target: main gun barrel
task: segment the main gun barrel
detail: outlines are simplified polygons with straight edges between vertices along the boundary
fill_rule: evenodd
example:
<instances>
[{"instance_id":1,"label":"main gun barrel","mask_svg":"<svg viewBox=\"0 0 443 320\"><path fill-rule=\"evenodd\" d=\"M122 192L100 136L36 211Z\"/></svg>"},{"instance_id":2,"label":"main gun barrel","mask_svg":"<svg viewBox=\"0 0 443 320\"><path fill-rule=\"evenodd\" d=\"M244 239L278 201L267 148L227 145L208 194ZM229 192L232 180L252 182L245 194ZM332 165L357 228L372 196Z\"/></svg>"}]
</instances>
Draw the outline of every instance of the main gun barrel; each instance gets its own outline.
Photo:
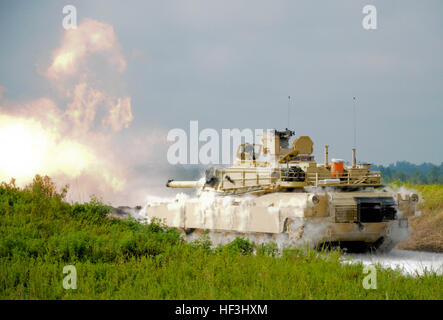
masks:
<instances>
[{"instance_id":1,"label":"main gun barrel","mask_svg":"<svg viewBox=\"0 0 443 320\"><path fill-rule=\"evenodd\" d=\"M169 179L166 185L166 186L170 188L197 188L199 185L199 181L174 181L173 179Z\"/></svg>"}]
</instances>

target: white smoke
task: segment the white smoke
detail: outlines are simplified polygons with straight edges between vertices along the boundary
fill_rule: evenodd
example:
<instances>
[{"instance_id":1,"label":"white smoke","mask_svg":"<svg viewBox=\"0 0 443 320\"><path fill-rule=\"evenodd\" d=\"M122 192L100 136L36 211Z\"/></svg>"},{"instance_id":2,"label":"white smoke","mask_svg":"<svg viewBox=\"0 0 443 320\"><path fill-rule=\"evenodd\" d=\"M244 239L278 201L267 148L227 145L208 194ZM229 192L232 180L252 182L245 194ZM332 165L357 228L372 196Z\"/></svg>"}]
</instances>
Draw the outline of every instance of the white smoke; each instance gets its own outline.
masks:
<instances>
[{"instance_id":1,"label":"white smoke","mask_svg":"<svg viewBox=\"0 0 443 320\"><path fill-rule=\"evenodd\" d=\"M166 147L166 129L156 126L150 126L131 135L124 135L120 133L130 127L133 120L132 103L122 76L126 69L126 61L115 31L111 25L91 19L84 19L76 29L70 29L65 31L58 47L52 53L48 67L41 73L51 86L53 90L49 97L47 92L43 97L26 101L11 101L4 99L5 88L0 87L0 147L3 151L0 155L0 181L9 181L14 177L18 186L23 186L31 182L36 174L47 175L54 179L58 186L69 185L68 201L89 201L91 195L96 195L106 203L117 204L121 203L133 205L140 204L147 192L155 192L152 187L160 178L160 166L145 169L144 165L159 153L160 147Z\"/></svg>"},{"instance_id":2,"label":"white smoke","mask_svg":"<svg viewBox=\"0 0 443 320\"><path fill-rule=\"evenodd\" d=\"M308 246L312 248L318 243L327 232L330 225L322 219L313 219L309 221L299 218L291 222L289 227L296 236L285 233L252 233L247 231L250 223L251 213L256 206L258 197L250 195L240 197L236 196L221 196L215 192L205 191L196 196L191 196L181 193L177 194L175 198L157 197L148 197L146 205L136 213L131 215L136 218L150 223L150 208L160 205L167 205L168 211L174 214L172 224L178 226L184 217L185 204L196 204L198 212L199 224L205 227L200 230L185 235L186 241L193 241L200 237L203 229L207 229L207 236L214 246L223 245L232 241L237 237L245 238L258 245L274 242L280 250L292 247L304 248ZM279 217L279 210L288 210L299 212L300 217L307 204L305 197L289 197L285 199L280 199L272 206L266 208L274 216ZM236 230L232 231L215 230L220 224L226 226L227 230Z\"/></svg>"}]
</instances>

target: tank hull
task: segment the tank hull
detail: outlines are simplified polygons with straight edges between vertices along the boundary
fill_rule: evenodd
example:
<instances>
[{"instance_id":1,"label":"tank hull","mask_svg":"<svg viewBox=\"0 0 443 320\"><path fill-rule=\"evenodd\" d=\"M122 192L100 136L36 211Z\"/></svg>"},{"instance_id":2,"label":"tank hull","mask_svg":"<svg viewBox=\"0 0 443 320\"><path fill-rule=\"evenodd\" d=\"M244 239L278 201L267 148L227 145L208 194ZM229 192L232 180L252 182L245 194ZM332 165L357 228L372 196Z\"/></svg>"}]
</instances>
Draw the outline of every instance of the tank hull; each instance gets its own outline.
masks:
<instances>
[{"instance_id":1,"label":"tank hull","mask_svg":"<svg viewBox=\"0 0 443 320\"><path fill-rule=\"evenodd\" d=\"M401 226L407 231L407 216L415 212L415 203L401 195L392 193L368 192L323 192L319 193L297 192L278 192L255 196L234 196L218 195L212 192L206 192L196 198L178 199L174 201L159 203L149 203L144 209L144 215L149 219L157 218L170 227L178 228L189 234L197 231L207 231L219 234L235 234L251 238L270 239L276 239L281 235L287 238L285 242L291 245L304 245L317 246L323 243L359 242L371 244L386 238L390 237L393 227Z\"/></svg>"}]
</instances>

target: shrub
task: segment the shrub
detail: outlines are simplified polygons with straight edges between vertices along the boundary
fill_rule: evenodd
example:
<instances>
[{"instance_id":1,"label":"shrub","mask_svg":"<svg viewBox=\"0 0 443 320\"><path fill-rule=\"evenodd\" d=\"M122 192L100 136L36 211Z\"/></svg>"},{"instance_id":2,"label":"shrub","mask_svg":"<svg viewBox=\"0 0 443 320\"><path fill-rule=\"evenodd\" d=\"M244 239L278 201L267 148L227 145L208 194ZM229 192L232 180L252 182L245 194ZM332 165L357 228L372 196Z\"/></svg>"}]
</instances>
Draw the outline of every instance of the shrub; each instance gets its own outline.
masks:
<instances>
[{"instance_id":1,"label":"shrub","mask_svg":"<svg viewBox=\"0 0 443 320\"><path fill-rule=\"evenodd\" d=\"M236 237L236 239L226 245L222 248L222 250L235 254L247 255L251 255L253 252L253 246L249 240L240 237Z\"/></svg>"}]
</instances>

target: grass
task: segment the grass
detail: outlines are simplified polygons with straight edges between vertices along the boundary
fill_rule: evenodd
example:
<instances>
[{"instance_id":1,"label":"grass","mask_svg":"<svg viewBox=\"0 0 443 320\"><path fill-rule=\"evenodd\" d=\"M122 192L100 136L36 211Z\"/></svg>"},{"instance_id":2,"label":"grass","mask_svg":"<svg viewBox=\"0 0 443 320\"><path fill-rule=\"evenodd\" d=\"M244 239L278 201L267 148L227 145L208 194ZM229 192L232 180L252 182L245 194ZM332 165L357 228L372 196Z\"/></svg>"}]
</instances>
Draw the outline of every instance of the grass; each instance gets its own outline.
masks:
<instances>
[{"instance_id":1,"label":"grass","mask_svg":"<svg viewBox=\"0 0 443 320\"><path fill-rule=\"evenodd\" d=\"M278 258L273 244L255 248L246 240L238 238L226 246L213 249L205 238L189 243L184 242L177 231L166 227L155 221L147 226L132 220L109 219L106 215L109 209L96 199L84 204L70 204L64 201L66 189L58 193L50 179L37 176L31 185L23 189L17 188L13 183L0 185L0 299L7 299L442 299L443 277L432 273L421 277L404 276L397 271L377 269L377 290L365 290L362 285L364 276L362 264L342 265L339 252L326 253L307 250L286 250ZM77 272L77 290L65 290L62 285L64 276L63 267L67 265L75 265Z\"/></svg>"}]
</instances>

